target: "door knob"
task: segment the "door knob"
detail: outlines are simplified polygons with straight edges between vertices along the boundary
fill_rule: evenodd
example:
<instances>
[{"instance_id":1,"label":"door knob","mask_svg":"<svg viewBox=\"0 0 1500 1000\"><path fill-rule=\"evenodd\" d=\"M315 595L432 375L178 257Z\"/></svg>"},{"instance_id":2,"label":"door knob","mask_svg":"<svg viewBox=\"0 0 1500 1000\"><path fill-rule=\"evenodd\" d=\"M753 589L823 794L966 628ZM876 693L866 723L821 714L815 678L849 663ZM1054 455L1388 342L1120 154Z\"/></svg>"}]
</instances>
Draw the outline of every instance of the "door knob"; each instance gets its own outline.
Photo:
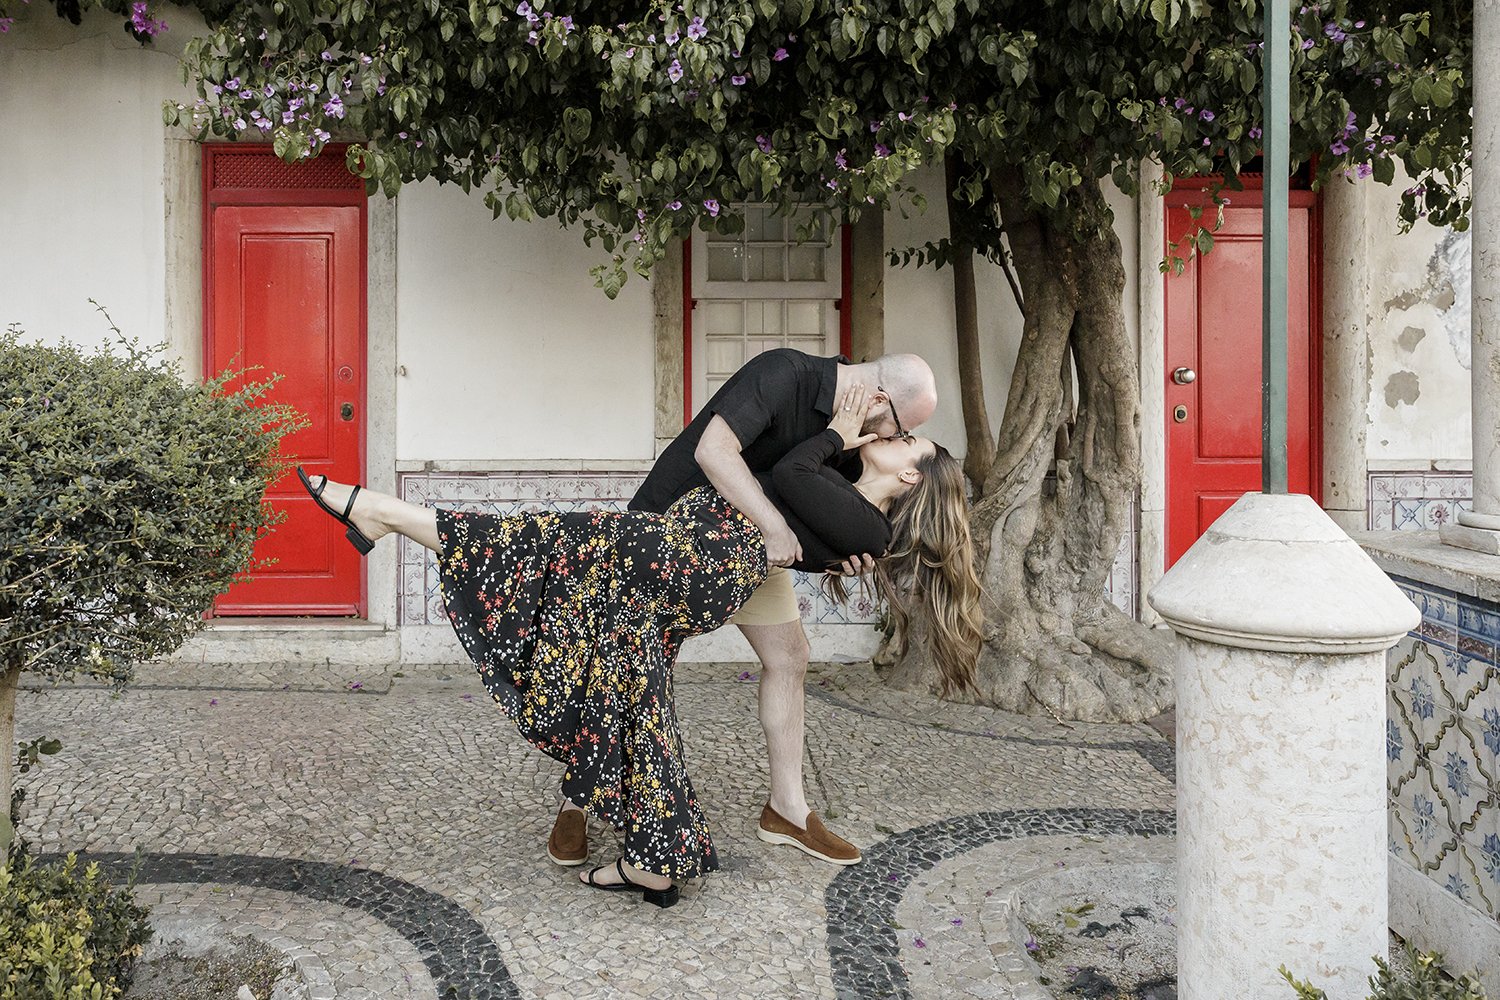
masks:
<instances>
[{"instance_id":1,"label":"door knob","mask_svg":"<svg viewBox=\"0 0 1500 1000\"><path fill-rule=\"evenodd\" d=\"M352 421L354 413L354 407L352 403L346 402L340 406L340 416L343 421Z\"/></svg>"},{"instance_id":2,"label":"door knob","mask_svg":"<svg viewBox=\"0 0 1500 1000\"><path fill-rule=\"evenodd\" d=\"M1192 383L1196 378L1196 373L1193 369L1186 367L1177 367L1172 374L1172 379L1176 384L1184 385Z\"/></svg>"}]
</instances>

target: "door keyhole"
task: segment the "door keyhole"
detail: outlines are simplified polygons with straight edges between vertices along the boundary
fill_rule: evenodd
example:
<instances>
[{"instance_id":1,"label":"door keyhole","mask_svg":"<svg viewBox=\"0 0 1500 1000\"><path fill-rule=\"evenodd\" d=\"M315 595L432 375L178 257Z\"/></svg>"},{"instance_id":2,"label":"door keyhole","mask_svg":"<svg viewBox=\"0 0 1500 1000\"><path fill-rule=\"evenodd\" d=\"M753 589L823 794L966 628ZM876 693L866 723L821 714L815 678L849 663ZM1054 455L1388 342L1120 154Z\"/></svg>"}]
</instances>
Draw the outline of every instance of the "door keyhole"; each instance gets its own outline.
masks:
<instances>
[{"instance_id":1,"label":"door keyhole","mask_svg":"<svg viewBox=\"0 0 1500 1000\"><path fill-rule=\"evenodd\" d=\"M354 413L354 407L352 403L346 402L341 405L340 414L343 421L352 421Z\"/></svg>"},{"instance_id":2,"label":"door keyhole","mask_svg":"<svg viewBox=\"0 0 1500 1000\"><path fill-rule=\"evenodd\" d=\"M1181 423L1186 421L1188 415L1188 411L1186 405L1178 404L1173 411L1173 418L1175 422Z\"/></svg>"}]
</instances>

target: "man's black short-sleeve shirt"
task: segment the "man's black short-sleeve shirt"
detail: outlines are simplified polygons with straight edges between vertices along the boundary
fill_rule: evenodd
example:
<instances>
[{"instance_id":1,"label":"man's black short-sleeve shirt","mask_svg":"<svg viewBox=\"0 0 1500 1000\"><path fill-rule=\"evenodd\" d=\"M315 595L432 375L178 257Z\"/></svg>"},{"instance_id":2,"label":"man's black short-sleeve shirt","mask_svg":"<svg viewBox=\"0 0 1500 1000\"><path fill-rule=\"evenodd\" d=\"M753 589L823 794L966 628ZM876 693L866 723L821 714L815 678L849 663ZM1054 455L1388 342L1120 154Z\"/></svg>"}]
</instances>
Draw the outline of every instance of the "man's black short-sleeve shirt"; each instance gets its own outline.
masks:
<instances>
[{"instance_id":1,"label":"man's black short-sleeve shirt","mask_svg":"<svg viewBox=\"0 0 1500 1000\"><path fill-rule=\"evenodd\" d=\"M630 503L630 509L663 512L676 500L695 487L710 484L693 455L705 429L715 414L722 416L741 444L741 455L752 473L766 473L795 446L824 431L832 418L838 364L848 364L846 357L822 358L785 348L765 352L751 359L721 387L677 438L664 450ZM839 468L849 479L858 478L859 464L857 452L848 452L846 460Z\"/></svg>"}]
</instances>

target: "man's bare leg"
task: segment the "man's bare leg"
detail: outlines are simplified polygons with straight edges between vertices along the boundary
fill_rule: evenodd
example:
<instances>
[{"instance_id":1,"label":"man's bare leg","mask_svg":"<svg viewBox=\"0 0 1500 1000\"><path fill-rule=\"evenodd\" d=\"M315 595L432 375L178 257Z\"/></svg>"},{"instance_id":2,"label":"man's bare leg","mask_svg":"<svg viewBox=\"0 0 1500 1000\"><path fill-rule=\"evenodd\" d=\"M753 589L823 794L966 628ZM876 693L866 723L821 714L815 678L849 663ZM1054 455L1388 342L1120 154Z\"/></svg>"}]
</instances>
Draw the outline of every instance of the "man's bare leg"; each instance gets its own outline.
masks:
<instances>
[{"instance_id":1,"label":"man's bare leg","mask_svg":"<svg viewBox=\"0 0 1500 1000\"><path fill-rule=\"evenodd\" d=\"M788 821L805 828L809 810L803 782L805 707L805 681L810 651L807 637L800 620L782 624L739 626L760 660L762 667L759 688L759 716L766 738L770 777L769 804L774 811Z\"/></svg>"}]
</instances>

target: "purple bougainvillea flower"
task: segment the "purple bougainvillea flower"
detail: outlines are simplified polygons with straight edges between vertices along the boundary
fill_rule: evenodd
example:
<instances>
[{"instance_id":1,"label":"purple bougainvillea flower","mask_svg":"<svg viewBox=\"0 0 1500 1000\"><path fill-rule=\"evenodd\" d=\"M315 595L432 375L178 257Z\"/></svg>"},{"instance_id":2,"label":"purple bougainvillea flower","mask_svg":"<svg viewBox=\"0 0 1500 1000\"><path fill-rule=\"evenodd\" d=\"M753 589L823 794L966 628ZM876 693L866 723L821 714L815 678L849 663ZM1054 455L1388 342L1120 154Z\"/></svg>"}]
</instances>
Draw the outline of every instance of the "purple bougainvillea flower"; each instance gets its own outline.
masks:
<instances>
[{"instance_id":1,"label":"purple bougainvillea flower","mask_svg":"<svg viewBox=\"0 0 1500 1000\"><path fill-rule=\"evenodd\" d=\"M1261 138L1263 133L1261 127L1252 127L1248 132L1248 137L1252 139L1257 139Z\"/></svg>"},{"instance_id":2,"label":"purple bougainvillea flower","mask_svg":"<svg viewBox=\"0 0 1500 1000\"><path fill-rule=\"evenodd\" d=\"M533 30L528 33L528 43L535 45L539 43L539 35L537 31Z\"/></svg>"},{"instance_id":3,"label":"purple bougainvillea flower","mask_svg":"<svg viewBox=\"0 0 1500 1000\"><path fill-rule=\"evenodd\" d=\"M665 40L668 45L676 45L680 39L680 33L675 30L665 36Z\"/></svg>"},{"instance_id":4,"label":"purple bougainvillea flower","mask_svg":"<svg viewBox=\"0 0 1500 1000\"><path fill-rule=\"evenodd\" d=\"M675 211L680 210L682 206L682 202L679 200L674 200L667 205L670 210Z\"/></svg>"},{"instance_id":5,"label":"purple bougainvillea flower","mask_svg":"<svg viewBox=\"0 0 1500 1000\"><path fill-rule=\"evenodd\" d=\"M1341 139L1331 144L1329 148L1331 153L1341 156L1349 153L1349 148Z\"/></svg>"},{"instance_id":6,"label":"purple bougainvillea flower","mask_svg":"<svg viewBox=\"0 0 1500 1000\"><path fill-rule=\"evenodd\" d=\"M836 179L829 179L826 183L826 187L832 190L838 190L838 183Z\"/></svg>"},{"instance_id":7,"label":"purple bougainvillea flower","mask_svg":"<svg viewBox=\"0 0 1500 1000\"><path fill-rule=\"evenodd\" d=\"M731 76L731 83L735 86L743 86L746 82L746 76L736 74Z\"/></svg>"},{"instance_id":8,"label":"purple bougainvillea flower","mask_svg":"<svg viewBox=\"0 0 1500 1000\"><path fill-rule=\"evenodd\" d=\"M875 148L875 152L878 157L883 158L887 157L891 154L891 150L883 144L876 143Z\"/></svg>"},{"instance_id":9,"label":"purple bougainvillea flower","mask_svg":"<svg viewBox=\"0 0 1500 1000\"><path fill-rule=\"evenodd\" d=\"M275 91L273 85L267 84L264 88L264 96L268 98L274 96Z\"/></svg>"},{"instance_id":10,"label":"purple bougainvillea flower","mask_svg":"<svg viewBox=\"0 0 1500 1000\"><path fill-rule=\"evenodd\" d=\"M914 948L925 949L927 946L925 940L920 937L916 937L913 941Z\"/></svg>"},{"instance_id":11,"label":"purple bougainvillea flower","mask_svg":"<svg viewBox=\"0 0 1500 1000\"><path fill-rule=\"evenodd\" d=\"M288 110L294 112L298 110L304 105L304 98L297 97L299 98L294 98L288 102Z\"/></svg>"},{"instance_id":12,"label":"purple bougainvillea flower","mask_svg":"<svg viewBox=\"0 0 1500 1000\"><path fill-rule=\"evenodd\" d=\"M668 75L670 80L674 83L679 82L684 74L684 72L679 60L673 60L668 69Z\"/></svg>"},{"instance_id":13,"label":"purple bougainvillea flower","mask_svg":"<svg viewBox=\"0 0 1500 1000\"><path fill-rule=\"evenodd\" d=\"M701 39L708 33L704 23L702 16L693 18L689 24L686 32L689 38L695 40Z\"/></svg>"},{"instance_id":14,"label":"purple bougainvillea flower","mask_svg":"<svg viewBox=\"0 0 1500 1000\"><path fill-rule=\"evenodd\" d=\"M772 151L772 144L770 139L763 135L758 135L755 140L757 147L763 152L768 153Z\"/></svg>"},{"instance_id":15,"label":"purple bougainvillea flower","mask_svg":"<svg viewBox=\"0 0 1500 1000\"><path fill-rule=\"evenodd\" d=\"M295 120L295 116L294 112L290 110L285 110L282 115L282 124L290 124Z\"/></svg>"},{"instance_id":16,"label":"purple bougainvillea flower","mask_svg":"<svg viewBox=\"0 0 1500 1000\"><path fill-rule=\"evenodd\" d=\"M216 707L218 703L217 698L210 698L209 703L210 707Z\"/></svg>"},{"instance_id":17,"label":"purple bougainvillea flower","mask_svg":"<svg viewBox=\"0 0 1500 1000\"><path fill-rule=\"evenodd\" d=\"M0 33L7 33L14 22L14 17L0 17Z\"/></svg>"},{"instance_id":18,"label":"purple bougainvillea flower","mask_svg":"<svg viewBox=\"0 0 1500 1000\"><path fill-rule=\"evenodd\" d=\"M910 116L903 112L898 112L897 119L898 117L898 121L905 122L910 120Z\"/></svg>"},{"instance_id":19,"label":"purple bougainvillea flower","mask_svg":"<svg viewBox=\"0 0 1500 1000\"><path fill-rule=\"evenodd\" d=\"M324 50L321 54L321 59L326 62L330 62L333 60L333 56L330 51Z\"/></svg>"},{"instance_id":20,"label":"purple bougainvillea flower","mask_svg":"<svg viewBox=\"0 0 1500 1000\"><path fill-rule=\"evenodd\" d=\"M1028 936L1028 940L1023 944L1027 951L1034 954L1041 950L1040 945L1035 939L1034 936Z\"/></svg>"},{"instance_id":21,"label":"purple bougainvillea flower","mask_svg":"<svg viewBox=\"0 0 1500 1000\"><path fill-rule=\"evenodd\" d=\"M366 65L370 65L373 61L372 57L368 55L361 55L361 62Z\"/></svg>"},{"instance_id":22,"label":"purple bougainvillea flower","mask_svg":"<svg viewBox=\"0 0 1500 1000\"><path fill-rule=\"evenodd\" d=\"M871 121L869 124L869 130L872 134L878 132L883 126L883 121Z\"/></svg>"},{"instance_id":23,"label":"purple bougainvillea flower","mask_svg":"<svg viewBox=\"0 0 1500 1000\"><path fill-rule=\"evenodd\" d=\"M778 47L771 57L773 61L782 61L788 58L788 51L783 47Z\"/></svg>"},{"instance_id":24,"label":"purple bougainvillea flower","mask_svg":"<svg viewBox=\"0 0 1500 1000\"><path fill-rule=\"evenodd\" d=\"M331 96L323 106L324 113L335 118L343 118L345 114L345 107L337 94Z\"/></svg>"},{"instance_id":25,"label":"purple bougainvillea flower","mask_svg":"<svg viewBox=\"0 0 1500 1000\"><path fill-rule=\"evenodd\" d=\"M1373 169L1372 165L1368 163L1358 163L1355 168L1357 177L1364 178L1371 176Z\"/></svg>"},{"instance_id":26,"label":"purple bougainvillea flower","mask_svg":"<svg viewBox=\"0 0 1500 1000\"><path fill-rule=\"evenodd\" d=\"M1312 48L1314 44L1314 40L1309 38L1304 40L1301 45L1302 50L1307 50Z\"/></svg>"},{"instance_id":27,"label":"purple bougainvillea flower","mask_svg":"<svg viewBox=\"0 0 1500 1000\"><path fill-rule=\"evenodd\" d=\"M564 26L565 32L571 32L574 28L573 20L571 16L564 16L560 19L560 23Z\"/></svg>"},{"instance_id":28,"label":"purple bougainvillea flower","mask_svg":"<svg viewBox=\"0 0 1500 1000\"><path fill-rule=\"evenodd\" d=\"M224 87L232 91L239 89L241 84L239 77L233 77L224 83Z\"/></svg>"},{"instance_id":29,"label":"purple bougainvillea flower","mask_svg":"<svg viewBox=\"0 0 1500 1000\"><path fill-rule=\"evenodd\" d=\"M362 682L357 681L349 683L349 690L359 690L363 688Z\"/></svg>"},{"instance_id":30,"label":"purple bougainvillea flower","mask_svg":"<svg viewBox=\"0 0 1500 1000\"><path fill-rule=\"evenodd\" d=\"M1393 144L1396 140L1395 136L1387 134L1380 137L1380 142L1383 144Z\"/></svg>"},{"instance_id":31,"label":"purple bougainvillea flower","mask_svg":"<svg viewBox=\"0 0 1500 1000\"><path fill-rule=\"evenodd\" d=\"M844 149L840 149L834 159L835 164L841 169L847 169L847 162Z\"/></svg>"},{"instance_id":32,"label":"purple bougainvillea flower","mask_svg":"<svg viewBox=\"0 0 1500 1000\"><path fill-rule=\"evenodd\" d=\"M233 124L236 130L242 131L247 128L247 122L242 118L237 118Z\"/></svg>"},{"instance_id":33,"label":"purple bougainvillea flower","mask_svg":"<svg viewBox=\"0 0 1500 1000\"><path fill-rule=\"evenodd\" d=\"M716 217L719 213L720 208L718 200L713 199L707 199L703 201L703 206L711 216Z\"/></svg>"},{"instance_id":34,"label":"purple bougainvillea flower","mask_svg":"<svg viewBox=\"0 0 1500 1000\"><path fill-rule=\"evenodd\" d=\"M953 918L950 922L954 927L962 926L964 922L962 918Z\"/></svg>"},{"instance_id":35,"label":"purple bougainvillea flower","mask_svg":"<svg viewBox=\"0 0 1500 1000\"><path fill-rule=\"evenodd\" d=\"M1325 25L1324 34L1335 42L1342 42L1347 38L1347 34L1340 27L1337 23L1331 22Z\"/></svg>"},{"instance_id":36,"label":"purple bougainvillea flower","mask_svg":"<svg viewBox=\"0 0 1500 1000\"><path fill-rule=\"evenodd\" d=\"M1199 118L1206 122L1212 122L1215 118L1215 114L1210 110L1204 109L1199 112Z\"/></svg>"},{"instance_id":37,"label":"purple bougainvillea flower","mask_svg":"<svg viewBox=\"0 0 1500 1000\"><path fill-rule=\"evenodd\" d=\"M1183 98L1179 97L1173 101L1173 107L1178 110L1181 110L1186 107L1187 102Z\"/></svg>"},{"instance_id":38,"label":"purple bougainvillea flower","mask_svg":"<svg viewBox=\"0 0 1500 1000\"><path fill-rule=\"evenodd\" d=\"M1356 29L1361 29L1365 27L1366 22L1362 20L1359 20L1353 23Z\"/></svg>"},{"instance_id":39,"label":"purple bougainvillea flower","mask_svg":"<svg viewBox=\"0 0 1500 1000\"><path fill-rule=\"evenodd\" d=\"M516 14L522 17L532 17L533 11L529 3L524 1L515 8Z\"/></svg>"}]
</instances>

